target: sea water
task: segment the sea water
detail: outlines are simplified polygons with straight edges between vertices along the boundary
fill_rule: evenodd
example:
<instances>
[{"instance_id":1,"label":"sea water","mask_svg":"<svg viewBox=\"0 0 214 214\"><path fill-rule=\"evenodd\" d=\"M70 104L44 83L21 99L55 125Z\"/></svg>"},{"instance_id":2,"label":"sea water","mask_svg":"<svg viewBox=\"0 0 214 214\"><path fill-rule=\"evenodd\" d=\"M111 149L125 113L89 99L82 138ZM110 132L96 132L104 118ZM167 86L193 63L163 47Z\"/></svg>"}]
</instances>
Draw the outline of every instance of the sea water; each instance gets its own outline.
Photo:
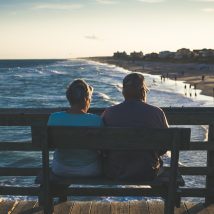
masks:
<instances>
[{"instance_id":1,"label":"sea water","mask_svg":"<svg viewBox=\"0 0 214 214\"><path fill-rule=\"evenodd\" d=\"M83 60L19 60L17 61L0 61L0 108L40 108L63 107L68 107L69 105L65 95L66 88L69 83L75 79L80 78L85 80L94 87L94 91L92 99L91 107L108 107L119 103L123 101L122 90L122 80L130 71L111 65L103 64L91 61ZM162 82L160 76L156 75L144 74L148 86L150 90L148 94L148 103L162 107L199 107L214 106L213 98L207 96L201 95L199 90L191 89L188 84L178 81L167 79ZM41 153L37 152L0 152L0 167L36 167L41 166ZM4 127L0 127L0 141L21 141L30 140L30 129L21 127L12 128ZM204 166L206 163L206 153L201 151L188 152L181 152L180 159L180 165L189 166ZM26 178L18 177L0 177L0 185L18 185L32 186L33 178ZM191 126L192 132L191 140L205 140L207 135L207 126ZM185 176L186 186L191 187L204 187L205 181L205 176ZM7 196L8 199L32 199L32 197ZM169 159L170 153L163 158L166 165L169 163ZM137 198L122 197L117 200L128 200ZM106 198L102 200L111 200L116 198ZM190 92L192 95L190 98Z\"/></svg>"}]
</instances>

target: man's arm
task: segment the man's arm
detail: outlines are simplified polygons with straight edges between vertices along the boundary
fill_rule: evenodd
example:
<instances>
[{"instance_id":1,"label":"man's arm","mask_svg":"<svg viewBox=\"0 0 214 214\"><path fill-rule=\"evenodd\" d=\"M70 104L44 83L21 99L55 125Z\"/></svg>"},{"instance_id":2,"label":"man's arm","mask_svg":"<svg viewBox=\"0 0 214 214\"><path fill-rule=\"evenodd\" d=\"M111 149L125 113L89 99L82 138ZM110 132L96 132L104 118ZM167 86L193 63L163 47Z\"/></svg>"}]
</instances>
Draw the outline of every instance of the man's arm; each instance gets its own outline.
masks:
<instances>
[{"instance_id":1,"label":"man's arm","mask_svg":"<svg viewBox=\"0 0 214 214\"><path fill-rule=\"evenodd\" d=\"M107 126L106 120L107 110L106 108L103 113L102 112L101 116L103 123L104 126Z\"/></svg>"},{"instance_id":2,"label":"man's arm","mask_svg":"<svg viewBox=\"0 0 214 214\"><path fill-rule=\"evenodd\" d=\"M162 115L163 124L164 128L169 128L168 122L164 112L162 110L163 116Z\"/></svg>"},{"instance_id":3,"label":"man's arm","mask_svg":"<svg viewBox=\"0 0 214 214\"><path fill-rule=\"evenodd\" d=\"M162 120L163 128L169 128L168 122L164 112L162 110ZM158 153L159 157L160 156L164 155L167 151L168 150L159 150Z\"/></svg>"}]
</instances>

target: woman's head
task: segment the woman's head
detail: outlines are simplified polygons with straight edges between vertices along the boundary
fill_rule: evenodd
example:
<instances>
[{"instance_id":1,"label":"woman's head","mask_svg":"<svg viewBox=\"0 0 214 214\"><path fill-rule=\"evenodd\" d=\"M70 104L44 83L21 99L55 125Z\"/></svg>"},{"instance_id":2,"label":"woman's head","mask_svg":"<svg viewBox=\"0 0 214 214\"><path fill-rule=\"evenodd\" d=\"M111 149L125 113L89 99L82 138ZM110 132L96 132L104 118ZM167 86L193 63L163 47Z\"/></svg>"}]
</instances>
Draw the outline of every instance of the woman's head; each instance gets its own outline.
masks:
<instances>
[{"instance_id":1,"label":"woman's head","mask_svg":"<svg viewBox=\"0 0 214 214\"><path fill-rule=\"evenodd\" d=\"M92 94L93 92L93 88L84 81L85 80L80 79L76 79L71 83L69 85L66 92L66 96L71 106L75 106L74 105L81 107L79 108L84 108L88 107L89 108L90 103Z\"/></svg>"}]
</instances>

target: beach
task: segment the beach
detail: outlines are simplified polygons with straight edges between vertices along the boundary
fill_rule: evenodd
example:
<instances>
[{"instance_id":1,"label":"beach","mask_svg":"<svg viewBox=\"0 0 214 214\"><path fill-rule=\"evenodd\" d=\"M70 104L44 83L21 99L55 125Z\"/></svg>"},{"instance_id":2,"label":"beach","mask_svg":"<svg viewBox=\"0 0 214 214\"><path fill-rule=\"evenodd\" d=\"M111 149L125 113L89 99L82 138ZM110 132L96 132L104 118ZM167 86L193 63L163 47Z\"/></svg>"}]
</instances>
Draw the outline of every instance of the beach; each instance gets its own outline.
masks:
<instances>
[{"instance_id":1,"label":"beach","mask_svg":"<svg viewBox=\"0 0 214 214\"><path fill-rule=\"evenodd\" d=\"M129 60L115 59L112 57L92 57L87 59L89 59L97 62L115 65L131 71L147 73L154 75L159 75L163 77L163 79L168 78L173 79L176 81L183 81L191 85L192 88L201 89L201 94L209 96L214 97L214 64L190 63L180 63L162 62L140 61L133 61Z\"/></svg>"}]
</instances>

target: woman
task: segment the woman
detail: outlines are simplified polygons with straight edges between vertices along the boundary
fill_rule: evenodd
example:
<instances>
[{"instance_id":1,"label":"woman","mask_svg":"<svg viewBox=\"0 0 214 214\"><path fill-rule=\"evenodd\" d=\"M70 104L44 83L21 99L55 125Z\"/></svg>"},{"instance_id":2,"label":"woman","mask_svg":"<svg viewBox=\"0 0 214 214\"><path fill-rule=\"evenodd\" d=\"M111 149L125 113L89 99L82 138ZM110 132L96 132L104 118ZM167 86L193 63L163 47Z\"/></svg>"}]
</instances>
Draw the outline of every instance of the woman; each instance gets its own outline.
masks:
<instances>
[{"instance_id":1,"label":"woman","mask_svg":"<svg viewBox=\"0 0 214 214\"><path fill-rule=\"evenodd\" d=\"M91 99L93 88L89 85L83 80L77 79L70 84L66 92L66 96L71 106L69 110L65 112L58 112L51 114L48 121L48 125L53 126L85 126L98 127L102 125L102 120L98 115L92 114L87 113L90 106ZM101 161L98 152L93 150L69 150L57 149L54 153L52 168L53 173L64 177L81 176L97 176L101 174Z\"/></svg>"}]
</instances>

